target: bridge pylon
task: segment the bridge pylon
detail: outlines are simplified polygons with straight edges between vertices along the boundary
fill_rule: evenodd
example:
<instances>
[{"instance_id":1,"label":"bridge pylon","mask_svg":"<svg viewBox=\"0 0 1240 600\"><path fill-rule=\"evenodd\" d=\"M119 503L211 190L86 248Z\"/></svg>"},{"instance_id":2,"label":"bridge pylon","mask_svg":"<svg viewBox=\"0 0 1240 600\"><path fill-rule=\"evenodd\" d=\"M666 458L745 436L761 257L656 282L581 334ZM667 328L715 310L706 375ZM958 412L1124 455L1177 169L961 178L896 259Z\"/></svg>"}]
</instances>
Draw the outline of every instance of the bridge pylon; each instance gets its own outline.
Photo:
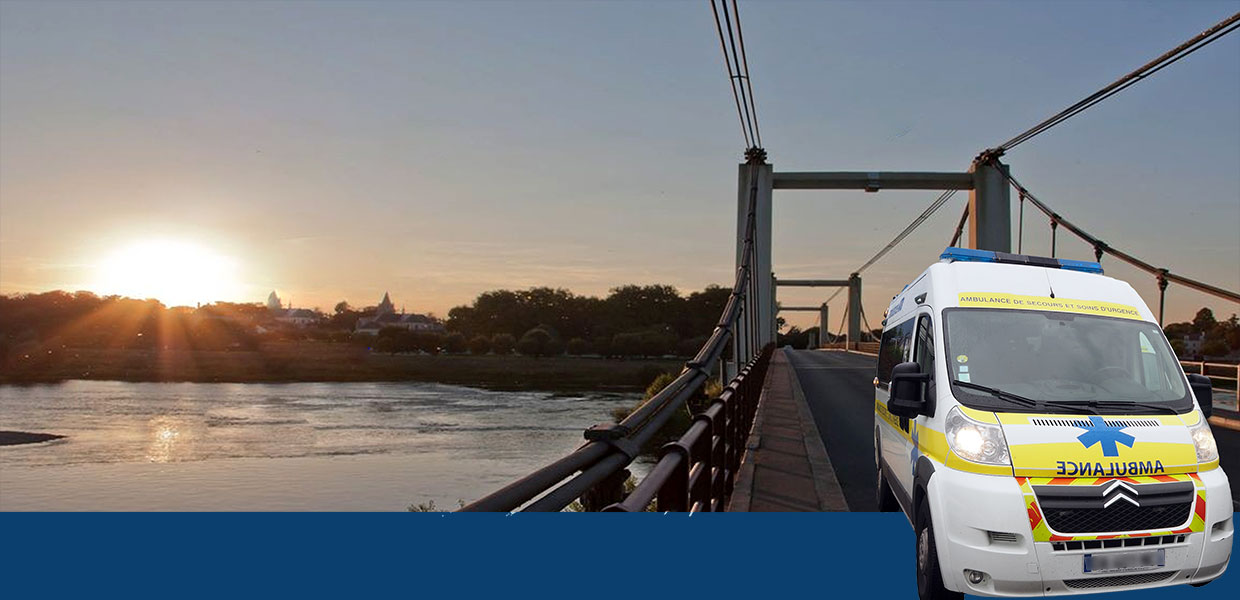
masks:
<instances>
[{"instance_id":1,"label":"bridge pylon","mask_svg":"<svg viewBox=\"0 0 1240 600\"><path fill-rule=\"evenodd\" d=\"M838 190L855 189L873 193L885 189L916 190L970 190L969 221L969 246L978 249L1011 252L1010 186L1007 180L1008 166L1001 163L997 155L983 154L974 160L968 172L774 172L763 156L739 166L737 266L742 264L750 195L756 198L753 281L772 283L754 285L754 309L757 314L738 327L738 339L747 340L739 344L735 357L737 364L742 364L767 343L774 341L777 329L776 320L775 287L780 286L826 287L832 286L848 287L847 343L853 348L862 340L861 278L858 271L846 280L776 280L773 276L771 254L772 226L772 194L775 189L804 190ZM828 339L827 311L824 305L819 334L822 342Z\"/></svg>"},{"instance_id":2,"label":"bridge pylon","mask_svg":"<svg viewBox=\"0 0 1240 600\"><path fill-rule=\"evenodd\" d=\"M861 327L861 279L859 273L852 273L848 280L848 331L847 342L849 348L856 348L855 344L860 343L862 334Z\"/></svg>"},{"instance_id":3,"label":"bridge pylon","mask_svg":"<svg viewBox=\"0 0 1240 600\"><path fill-rule=\"evenodd\" d=\"M829 338L829 305L825 302L820 305L820 313L818 333L818 347L822 347L826 345Z\"/></svg>"},{"instance_id":4,"label":"bridge pylon","mask_svg":"<svg viewBox=\"0 0 1240 600\"><path fill-rule=\"evenodd\" d=\"M758 354L765 345L775 341L775 308L773 296L772 249L772 207L773 169L771 165L754 162L738 165L738 196L736 250L736 268L740 269L744 261L745 235L748 219L749 200L752 193L755 198L753 261L750 279L756 283L749 288L753 296L749 306L756 313L739 320L735 337L738 342L734 344L734 365L742 365Z\"/></svg>"},{"instance_id":5,"label":"bridge pylon","mask_svg":"<svg viewBox=\"0 0 1240 600\"><path fill-rule=\"evenodd\" d=\"M1010 169L996 159L988 160L979 157L970 169L973 183L969 199L969 243L971 248L990 251L1011 252L1011 210L1010 187L1005 175Z\"/></svg>"}]
</instances>

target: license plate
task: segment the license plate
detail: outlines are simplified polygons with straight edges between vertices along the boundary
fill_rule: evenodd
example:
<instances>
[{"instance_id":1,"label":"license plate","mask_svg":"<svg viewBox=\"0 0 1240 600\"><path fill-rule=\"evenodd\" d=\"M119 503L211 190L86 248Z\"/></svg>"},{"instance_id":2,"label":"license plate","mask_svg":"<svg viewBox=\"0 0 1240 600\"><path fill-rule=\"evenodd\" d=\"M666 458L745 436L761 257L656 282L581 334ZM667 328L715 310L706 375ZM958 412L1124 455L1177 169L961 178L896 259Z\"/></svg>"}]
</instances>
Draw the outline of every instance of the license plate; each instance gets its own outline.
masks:
<instances>
[{"instance_id":1,"label":"license plate","mask_svg":"<svg viewBox=\"0 0 1240 600\"><path fill-rule=\"evenodd\" d=\"M1129 552L1115 552L1099 554L1085 554L1083 567L1084 573L1099 573L1146 570L1165 566L1165 548L1152 550Z\"/></svg>"}]
</instances>

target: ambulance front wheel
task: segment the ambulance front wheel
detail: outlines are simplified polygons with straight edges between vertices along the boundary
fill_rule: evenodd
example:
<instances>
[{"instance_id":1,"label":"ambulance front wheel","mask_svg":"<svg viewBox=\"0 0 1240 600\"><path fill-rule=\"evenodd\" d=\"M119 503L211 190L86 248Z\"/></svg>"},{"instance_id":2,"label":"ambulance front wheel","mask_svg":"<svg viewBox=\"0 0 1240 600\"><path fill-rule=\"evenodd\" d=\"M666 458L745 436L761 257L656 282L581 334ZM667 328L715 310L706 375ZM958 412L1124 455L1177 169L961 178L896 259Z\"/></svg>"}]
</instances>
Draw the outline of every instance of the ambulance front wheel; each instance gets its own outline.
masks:
<instances>
[{"instance_id":1,"label":"ambulance front wheel","mask_svg":"<svg viewBox=\"0 0 1240 600\"><path fill-rule=\"evenodd\" d=\"M944 586L936 549L932 521L928 503L923 501L917 509L915 524L916 538L915 556L918 593L921 600L963 600L963 593L947 590Z\"/></svg>"}]
</instances>

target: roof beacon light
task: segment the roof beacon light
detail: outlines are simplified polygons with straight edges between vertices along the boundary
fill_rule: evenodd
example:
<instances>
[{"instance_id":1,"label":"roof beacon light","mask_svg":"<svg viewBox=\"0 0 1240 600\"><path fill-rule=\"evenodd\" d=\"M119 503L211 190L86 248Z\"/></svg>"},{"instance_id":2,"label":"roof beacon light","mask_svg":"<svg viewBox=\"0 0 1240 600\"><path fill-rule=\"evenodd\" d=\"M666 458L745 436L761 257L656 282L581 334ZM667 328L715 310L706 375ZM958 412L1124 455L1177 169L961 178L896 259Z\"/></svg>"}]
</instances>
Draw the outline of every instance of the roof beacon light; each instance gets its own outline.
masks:
<instances>
[{"instance_id":1,"label":"roof beacon light","mask_svg":"<svg viewBox=\"0 0 1240 600\"><path fill-rule=\"evenodd\" d=\"M1051 258L983 250L949 247L940 256L941 260L952 262L984 262L1008 264L1016 264L1048 268L1057 268L1097 274L1103 274L1103 270L1100 264L1096 262Z\"/></svg>"}]
</instances>

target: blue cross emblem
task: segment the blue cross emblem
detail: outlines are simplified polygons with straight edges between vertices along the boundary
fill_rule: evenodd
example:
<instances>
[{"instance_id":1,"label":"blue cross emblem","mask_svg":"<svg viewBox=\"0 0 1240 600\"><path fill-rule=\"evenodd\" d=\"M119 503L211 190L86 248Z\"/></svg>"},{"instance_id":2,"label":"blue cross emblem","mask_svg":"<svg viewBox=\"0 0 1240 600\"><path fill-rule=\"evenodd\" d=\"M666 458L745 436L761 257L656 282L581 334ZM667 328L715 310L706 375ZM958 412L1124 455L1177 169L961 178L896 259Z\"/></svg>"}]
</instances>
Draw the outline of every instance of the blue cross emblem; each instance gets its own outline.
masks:
<instances>
[{"instance_id":1,"label":"blue cross emblem","mask_svg":"<svg viewBox=\"0 0 1240 600\"><path fill-rule=\"evenodd\" d=\"M1089 416L1091 425L1087 426L1076 425L1076 427L1087 430L1077 438L1087 449L1096 444L1101 444L1104 456L1114 457L1119 455L1117 443L1133 448L1135 441L1133 436L1122 431L1126 427L1108 425L1102 417L1096 416Z\"/></svg>"}]
</instances>

